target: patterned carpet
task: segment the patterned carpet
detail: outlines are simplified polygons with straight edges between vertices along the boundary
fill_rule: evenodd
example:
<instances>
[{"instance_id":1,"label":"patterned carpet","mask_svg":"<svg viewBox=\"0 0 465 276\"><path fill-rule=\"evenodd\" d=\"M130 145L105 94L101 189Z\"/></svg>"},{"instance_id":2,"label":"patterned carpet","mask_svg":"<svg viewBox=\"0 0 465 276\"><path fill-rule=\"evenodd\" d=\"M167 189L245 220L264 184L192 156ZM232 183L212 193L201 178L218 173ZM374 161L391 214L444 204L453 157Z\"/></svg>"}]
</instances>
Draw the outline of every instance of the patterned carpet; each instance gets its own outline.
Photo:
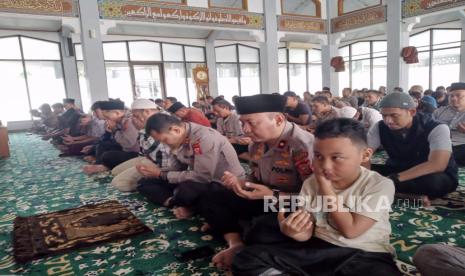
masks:
<instances>
[{"instance_id":1,"label":"patterned carpet","mask_svg":"<svg viewBox=\"0 0 465 276\"><path fill-rule=\"evenodd\" d=\"M88 177L81 172L82 161L74 158L57 158L58 152L49 144L36 137L23 134L10 134L11 157L0 162L0 275L139 275L221 275L222 273L211 266L209 259L194 261L184 264L178 262L174 256L177 252L187 251L200 246L209 245L219 251L224 244L210 235L199 230L203 222L197 218L186 221L176 220L168 210L149 203L136 193L121 193L110 185L111 178L106 176ZM12 223L16 215L26 216L65 209L108 200L118 200L141 219L154 232L121 241L98 245L71 253L34 261L29 264L20 266L13 262L11 240ZM435 202L440 205L428 209L409 206L400 200L394 204L391 221L393 231L392 242L397 252L399 265L405 274L413 275L417 273L411 262L411 258L418 247L426 243L445 243L457 246L465 247L465 170L461 170L460 178L462 185L459 190L445 199ZM378 155L377 162L382 162L383 156Z\"/></svg>"}]
</instances>

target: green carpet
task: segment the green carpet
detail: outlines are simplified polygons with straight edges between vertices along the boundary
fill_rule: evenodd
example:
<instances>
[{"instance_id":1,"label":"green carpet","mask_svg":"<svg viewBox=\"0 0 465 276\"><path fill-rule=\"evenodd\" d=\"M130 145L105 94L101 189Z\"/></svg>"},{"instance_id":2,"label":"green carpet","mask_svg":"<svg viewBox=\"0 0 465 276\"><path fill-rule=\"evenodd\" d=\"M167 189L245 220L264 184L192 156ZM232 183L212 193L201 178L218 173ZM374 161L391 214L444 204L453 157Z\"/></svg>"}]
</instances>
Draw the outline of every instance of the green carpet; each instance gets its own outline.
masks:
<instances>
[{"instance_id":1,"label":"green carpet","mask_svg":"<svg viewBox=\"0 0 465 276\"><path fill-rule=\"evenodd\" d=\"M85 163L75 158L57 158L58 151L35 136L27 136L23 134L10 134L11 158L0 161L0 275L111 275L219 275L223 273L210 266L209 259L190 262L186 264L179 263L173 255L178 252L209 244L218 251L224 245L221 241L213 239L211 235L200 232L201 220L197 218L185 221L176 220L170 211L147 202L136 193L121 193L110 185L111 178L102 176L98 177L88 177L81 172L81 167ZM102 244L67 254L34 261L29 264L21 266L13 262L11 239L12 224L16 215L25 216L61 210L107 200L118 200L142 220L154 232L117 242ZM415 275L415 269L411 264L411 259L418 246L427 243L445 243L457 246L465 247L465 196L464 187L459 187L459 191L440 201L438 206L427 209L408 206L399 201L395 205L391 214L392 242L397 252L399 265L406 274ZM465 171L461 169L460 180L465 187ZM377 161L382 163L383 157L378 156Z\"/></svg>"}]
</instances>

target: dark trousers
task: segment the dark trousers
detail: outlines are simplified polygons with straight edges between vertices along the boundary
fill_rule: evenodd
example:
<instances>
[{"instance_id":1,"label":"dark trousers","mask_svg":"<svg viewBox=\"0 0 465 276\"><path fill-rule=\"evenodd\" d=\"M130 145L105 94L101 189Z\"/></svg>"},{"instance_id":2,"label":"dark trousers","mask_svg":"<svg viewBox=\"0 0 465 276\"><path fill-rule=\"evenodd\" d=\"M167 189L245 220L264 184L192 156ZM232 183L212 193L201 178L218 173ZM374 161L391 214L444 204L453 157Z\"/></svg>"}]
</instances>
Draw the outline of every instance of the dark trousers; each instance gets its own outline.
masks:
<instances>
[{"instance_id":1,"label":"dark trousers","mask_svg":"<svg viewBox=\"0 0 465 276\"><path fill-rule=\"evenodd\" d=\"M231 145L234 147L234 148L238 156L239 155L243 153L248 152L248 145L234 144Z\"/></svg>"},{"instance_id":2,"label":"dark trousers","mask_svg":"<svg viewBox=\"0 0 465 276\"><path fill-rule=\"evenodd\" d=\"M234 275L250 276L264 274L273 269L280 274L269 274L273 275L309 275L313 276L334 275L342 276L357 275L371 275L394 276L401 275L394 262L391 254L370 252L348 247L340 247L314 237L305 242L297 242L285 236L280 232L276 214L272 214L259 217L255 220L250 232L254 232L246 240L246 247L237 254L234 259L232 269Z\"/></svg>"},{"instance_id":3,"label":"dark trousers","mask_svg":"<svg viewBox=\"0 0 465 276\"><path fill-rule=\"evenodd\" d=\"M262 215L264 212L264 200L248 200L237 196L234 192L222 187L218 189L210 191L202 196L198 203L198 208L199 212L206 220L212 229L219 234L236 233L242 233L242 228L239 222L242 220L250 220L255 217Z\"/></svg>"},{"instance_id":4,"label":"dark trousers","mask_svg":"<svg viewBox=\"0 0 465 276\"><path fill-rule=\"evenodd\" d=\"M120 145L113 140L106 140L102 141L99 141L95 148L95 156L96 160L95 164L102 164L102 158L104 153L108 151L121 151L122 149Z\"/></svg>"},{"instance_id":5,"label":"dark trousers","mask_svg":"<svg viewBox=\"0 0 465 276\"><path fill-rule=\"evenodd\" d=\"M401 182L395 186L396 192L401 193L409 194L426 195L431 198L436 198L444 196L449 193L454 191L457 187L458 183L451 177L445 173L434 173L426 175L410 180ZM384 176L403 171L394 167L386 166L388 165L373 164L371 167L372 170L377 172Z\"/></svg>"},{"instance_id":6,"label":"dark trousers","mask_svg":"<svg viewBox=\"0 0 465 276\"><path fill-rule=\"evenodd\" d=\"M459 166L465 166L465 144L462 145L454 146L453 147L453 155L456 162Z\"/></svg>"},{"instance_id":7,"label":"dark trousers","mask_svg":"<svg viewBox=\"0 0 465 276\"><path fill-rule=\"evenodd\" d=\"M195 207L199 198L209 190L214 190L220 186L221 184L213 182L211 183L185 182L174 184L172 184L165 180L143 178L138 183L137 191L144 196L150 201L159 205L163 205L166 201L168 199L172 197L171 206L176 206Z\"/></svg>"},{"instance_id":8,"label":"dark trousers","mask_svg":"<svg viewBox=\"0 0 465 276\"><path fill-rule=\"evenodd\" d=\"M101 158L102 164L111 170L112 169L122 163L131 159L139 156L138 153L134 152L129 152L121 151L115 150L117 151L107 151L102 154Z\"/></svg>"}]
</instances>

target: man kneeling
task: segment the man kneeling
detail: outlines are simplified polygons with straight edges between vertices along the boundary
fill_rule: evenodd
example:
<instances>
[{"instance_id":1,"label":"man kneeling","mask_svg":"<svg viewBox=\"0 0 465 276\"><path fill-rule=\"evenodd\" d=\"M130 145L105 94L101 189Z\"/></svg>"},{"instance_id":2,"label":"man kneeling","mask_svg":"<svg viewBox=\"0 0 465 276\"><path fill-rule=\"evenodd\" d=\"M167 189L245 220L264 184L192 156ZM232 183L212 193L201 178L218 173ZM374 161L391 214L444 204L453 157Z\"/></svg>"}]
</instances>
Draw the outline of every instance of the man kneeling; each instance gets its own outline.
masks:
<instances>
[{"instance_id":1,"label":"man kneeling","mask_svg":"<svg viewBox=\"0 0 465 276\"><path fill-rule=\"evenodd\" d=\"M276 215L272 214L261 217L252 230L257 232L249 236L254 238L246 241L249 245L236 255L233 264L233 275L401 275L391 257L394 251L389 242L390 233L389 212L394 196L394 186L391 180L361 166L362 163L369 160L372 152L367 146L365 127L355 120L342 118L324 121L316 128L314 147L314 174L304 182L299 198L304 200L303 208L286 217L281 210L276 221ZM267 227L262 226L266 223Z\"/></svg>"}]
</instances>

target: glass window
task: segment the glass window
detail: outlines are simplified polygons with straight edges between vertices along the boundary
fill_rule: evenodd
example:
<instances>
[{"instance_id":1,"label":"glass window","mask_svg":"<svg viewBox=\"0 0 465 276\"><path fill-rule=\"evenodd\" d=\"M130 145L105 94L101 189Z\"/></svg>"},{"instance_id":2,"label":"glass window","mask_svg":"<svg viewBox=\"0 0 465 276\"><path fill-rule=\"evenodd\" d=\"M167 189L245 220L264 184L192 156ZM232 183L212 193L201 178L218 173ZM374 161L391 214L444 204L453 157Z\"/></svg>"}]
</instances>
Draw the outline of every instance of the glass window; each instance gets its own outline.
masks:
<instances>
[{"instance_id":1,"label":"glass window","mask_svg":"<svg viewBox=\"0 0 465 276\"><path fill-rule=\"evenodd\" d=\"M26 61L25 65L26 65L27 78L29 89L29 94L32 107L37 107L44 103L52 103L61 102L66 95L65 90L61 62L59 61Z\"/></svg>"},{"instance_id":2,"label":"glass window","mask_svg":"<svg viewBox=\"0 0 465 276\"><path fill-rule=\"evenodd\" d=\"M31 118L29 111L29 104L25 79L24 76L23 66L21 61L0 61L0 75L2 76L2 80L0 83L0 117L3 122L30 120ZM37 108L40 106L33 106L33 108Z\"/></svg>"},{"instance_id":3,"label":"glass window","mask_svg":"<svg viewBox=\"0 0 465 276\"><path fill-rule=\"evenodd\" d=\"M298 1L294 0L283 0L281 1L282 7L282 13L285 14L301 15L306 16L320 17L321 15L321 7L320 0L302 0Z\"/></svg>"},{"instance_id":4,"label":"glass window","mask_svg":"<svg viewBox=\"0 0 465 276\"><path fill-rule=\"evenodd\" d=\"M351 54L352 60L354 60L365 59L370 58L370 42L359 42L351 45Z\"/></svg>"},{"instance_id":5,"label":"glass window","mask_svg":"<svg viewBox=\"0 0 465 276\"><path fill-rule=\"evenodd\" d=\"M409 87L413 86L414 85L421 85L424 87L429 87L429 60L430 60L429 56L430 52L422 52L418 54L419 63L413 64L409 64Z\"/></svg>"},{"instance_id":6,"label":"glass window","mask_svg":"<svg viewBox=\"0 0 465 276\"><path fill-rule=\"evenodd\" d=\"M80 44L75 44L75 54L76 60L83 60L83 56L82 45Z\"/></svg>"},{"instance_id":7,"label":"glass window","mask_svg":"<svg viewBox=\"0 0 465 276\"><path fill-rule=\"evenodd\" d=\"M159 43L142 41L138 41L136 42L129 42L130 57L132 61L161 61L161 54L160 45Z\"/></svg>"},{"instance_id":8,"label":"glass window","mask_svg":"<svg viewBox=\"0 0 465 276\"><path fill-rule=\"evenodd\" d=\"M183 53L183 47L180 45L171 44L167 44L163 43L163 57L164 61L182 61L184 60Z\"/></svg>"},{"instance_id":9,"label":"glass window","mask_svg":"<svg viewBox=\"0 0 465 276\"><path fill-rule=\"evenodd\" d=\"M349 56L350 53L349 46L347 46L339 48L339 55L343 57L345 61L349 61L350 57Z\"/></svg>"},{"instance_id":10,"label":"glass window","mask_svg":"<svg viewBox=\"0 0 465 276\"><path fill-rule=\"evenodd\" d=\"M373 41L373 50L372 48L373 53L373 57L383 57L387 56L387 41Z\"/></svg>"},{"instance_id":11,"label":"glass window","mask_svg":"<svg viewBox=\"0 0 465 276\"><path fill-rule=\"evenodd\" d=\"M247 47L239 45L239 62L258 63L259 63L259 50L255 48Z\"/></svg>"},{"instance_id":12,"label":"glass window","mask_svg":"<svg viewBox=\"0 0 465 276\"><path fill-rule=\"evenodd\" d=\"M410 46L414 46L416 47L418 51L424 51L429 50L430 46L430 31L427 31L414 35L411 36L409 42Z\"/></svg>"},{"instance_id":13,"label":"glass window","mask_svg":"<svg viewBox=\"0 0 465 276\"><path fill-rule=\"evenodd\" d=\"M443 86L447 87L453 82L459 82L460 62L460 48L454 48L450 49L439 50L433 51L432 70L432 87Z\"/></svg>"},{"instance_id":14,"label":"glass window","mask_svg":"<svg viewBox=\"0 0 465 276\"><path fill-rule=\"evenodd\" d=\"M108 43L103 43L104 59L107 60L115 60L126 61L128 60L126 44L125 42L112 42L110 43L106 42Z\"/></svg>"},{"instance_id":15,"label":"glass window","mask_svg":"<svg viewBox=\"0 0 465 276\"><path fill-rule=\"evenodd\" d=\"M245 1L241 0L209 0L209 6L212 7L235 8L233 9L246 9Z\"/></svg>"},{"instance_id":16,"label":"glass window","mask_svg":"<svg viewBox=\"0 0 465 276\"><path fill-rule=\"evenodd\" d=\"M304 64L289 64L289 70L290 86L290 90L293 91L298 94L301 95L307 90L306 79L306 65Z\"/></svg>"},{"instance_id":17,"label":"glass window","mask_svg":"<svg viewBox=\"0 0 465 276\"><path fill-rule=\"evenodd\" d=\"M0 38L0 49L2 49L0 52L0 59L15 59L20 60L22 59L21 55L19 42L18 37L6 37L4 38Z\"/></svg>"},{"instance_id":18,"label":"glass window","mask_svg":"<svg viewBox=\"0 0 465 276\"><path fill-rule=\"evenodd\" d=\"M438 49L454 47L460 47L461 35L461 30L443 30L439 29L441 30L433 30L433 50Z\"/></svg>"},{"instance_id":19,"label":"glass window","mask_svg":"<svg viewBox=\"0 0 465 276\"><path fill-rule=\"evenodd\" d=\"M219 47L215 48L216 60L216 62L237 62L237 56L236 49L236 45L230 45L232 46L227 46Z\"/></svg>"},{"instance_id":20,"label":"glass window","mask_svg":"<svg viewBox=\"0 0 465 276\"><path fill-rule=\"evenodd\" d=\"M87 88L87 82L85 73L85 69L84 62L82 61L78 61L77 63L77 67L79 83L81 99L82 107L83 107L83 111L86 112L90 110L92 104L90 94Z\"/></svg>"},{"instance_id":21,"label":"glass window","mask_svg":"<svg viewBox=\"0 0 465 276\"><path fill-rule=\"evenodd\" d=\"M189 102L188 101L187 89L186 84L186 74L185 69L183 63L164 63L165 72L166 88L166 92L167 96L176 97L178 101L182 102L184 105L188 106Z\"/></svg>"},{"instance_id":22,"label":"glass window","mask_svg":"<svg viewBox=\"0 0 465 276\"><path fill-rule=\"evenodd\" d=\"M366 60L362 60L352 61L351 65L352 75L352 87L355 88L359 89L366 88L370 88L370 60L368 59L364 59Z\"/></svg>"},{"instance_id":23,"label":"glass window","mask_svg":"<svg viewBox=\"0 0 465 276\"><path fill-rule=\"evenodd\" d=\"M338 2L339 8L338 6L338 11L339 15L367 8L381 4L381 0L360 0L356 1L350 0L339 0Z\"/></svg>"},{"instance_id":24,"label":"glass window","mask_svg":"<svg viewBox=\"0 0 465 276\"><path fill-rule=\"evenodd\" d=\"M225 99L231 102L234 95L240 95L239 90L237 64L217 64L218 93L221 95L224 95Z\"/></svg>"},{"instance_id":25,"label":"glass window","mask_svg":"<svg viewBox=\"0 0 465 276\"><path fill-rule=\"evenodd\" d=\"M189 104L192 105L192 102L197 101L197 90L195 82L193 78L192 71L193 69L199 65L205 65L205 63L187 63L187 72L188 84L188 88L189 100L190 100Z\"/></svg>"},{"instance_id":26,"label":"glass window","mask_svg":"<svg viewBox=\"0 0 465 276\"><path fill-rule=\"evenodd\" d=\"M287 63L287 50L286 48L282 48L278 50L278 56L279 54L278 61L280 63Z\"/></svg>"},{"instance_id":27,"label":"glass window","mask_svg":"<svg viewBox=\"0 0 465 276\"><path fill-rule=\"evenodd\" d=\"M319 91L322 87L322 68L321 64L309 64L308 67L308 78L309 84L308 91L312 93L316 92L314 91Z\"/></svg>"},{"instance_id":28,"label":"glass window","mask_svg":"<svg viewBox=\"0 0 465 276\"><path fill-rule=\"evenodd\" d=\"M373 89L377 89L381 86L386 86L387 74L387 58L383 57L384 58L377 58L373 59Z\"/></svg>"},{"instance_id":29,"label":"glass window","mask_svg":"<svg viewBox=\"0 0 465 276\"><path fill-rule=\"evenodd\" d=\"M114 99L118 98L125 102L125 106L130 106L133 101L133 92L129 66L127 62L105 62L108 89L109 97Z\"/></svg>"},{"instance_id":30,"label":"glass window","mask_svg":"<svg viewBox=\"0 0 465 276\"><path fill-rule=\"evenodd\" d=\"M186 46L185 49L186 62L205 62L205 55L204 48L200 47L190 47Z\"/></svg>"},{"instance_id":31,"label":"glass window","mask_svg":"<svg viewBox=\"0 0 465 276\"><path fill-rule=\"evenodd\" d=\"M289 63L306 63L306 51L303 49L289 49Z\"/></svg>"},{"instance_id":32,"label":"glass window","mask_svg":"<svg viewBox=\"0 0 465 276\"><path fill-rule=\"evenodd\" d=\"M58 43L51 42L34 39L25 37L21 37L21 41L23 49L24 58L28 60L61 60L59 45Z\"/></svg>"},{"instance_id":33,"label":"glass window","mask_svg":"<svg viewBox=\"0 0 465 276\"><path fill-rule=\"evenodd\" d=\"M342 90L342 89L347 87L351 87L350 82L350 70L349 65L350 64L346 63L344 72L340 72L338 73L339 83L339 89Z\"/></svg>"},{"instance_id":34,"label":"glass window","mask_svg":"<svg viewBox=\"0 0 465 276\"><path fill-rule=\"evenodd\" d=\"M259 64L242 64L240 65L241 75L241 96L247 96L251 95L260 94L260 73Z\"/></svg>"},{"instance_id":35,"label":"glass window","mask_svg":"<svg viewBox=\"0 0 465 276\"><path fill-rule=\"evenodd\" d=\"M283 93L289 90L288 87L288 79L287 68L287 64L279 64L279 88L281 93Z\"/></svg>"},{"instance_id":36,"label":"glass window","mask_svg":"<svg viewBox=\"0 0 465 276\"><path fill-rule=\"evenodd\" d=\"M308 62L311 63L321 63L322 61L321 54L321 50L311 49L309 50L308 51Z\"/></svg>"}]
</instances>

